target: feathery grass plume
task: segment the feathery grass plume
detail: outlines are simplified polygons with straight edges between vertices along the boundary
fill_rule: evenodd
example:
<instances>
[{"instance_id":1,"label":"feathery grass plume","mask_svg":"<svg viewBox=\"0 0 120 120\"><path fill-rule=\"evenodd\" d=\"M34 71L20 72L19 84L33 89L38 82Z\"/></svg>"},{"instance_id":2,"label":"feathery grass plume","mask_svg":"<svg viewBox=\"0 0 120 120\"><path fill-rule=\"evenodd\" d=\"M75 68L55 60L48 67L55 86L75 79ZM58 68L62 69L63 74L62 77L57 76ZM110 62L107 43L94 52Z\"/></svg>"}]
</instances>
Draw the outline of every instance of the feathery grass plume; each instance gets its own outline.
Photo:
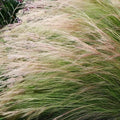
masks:
<instances>
[{"instance_id":1,"label":"feathery grass plume","mask_svg":"<svg viewBox=\"0 0 120 120\"><path fill-rule=\"evenodd\" d=\"M1 92L0 98L0 117L4 120L43 120L120 120L120 9L119 5L120 1L118 0L94 0L65 0L67 1L61 0L56 1L54 0L46 0L43 10L35 9L28 14L23 16L25 22L21 25L11 30L4 32L4 34L0 34L6 41L5 47L12 47L7 53L9 59L7 59L5 63L8 69L5 74L12 78L5 83L9 86L9 81L15 80L17 81ZM39 6L40 1L36 0L34 4ZM43 0L42 5L45 1Z\"/></svg>"},{"instance_id":2,"label":"feathery grass plume","mask_svg":"<svg viewBox=\"0 0 120 120\"><path fill-rule=\"evenodd\" d=\"M21 0L1 0L0 3L0 26L2 27L8 24L11 24L18 21L17 20L16 14L17 14L19 10L23 9L23 1Z\"/></svg>"}]
</instances>

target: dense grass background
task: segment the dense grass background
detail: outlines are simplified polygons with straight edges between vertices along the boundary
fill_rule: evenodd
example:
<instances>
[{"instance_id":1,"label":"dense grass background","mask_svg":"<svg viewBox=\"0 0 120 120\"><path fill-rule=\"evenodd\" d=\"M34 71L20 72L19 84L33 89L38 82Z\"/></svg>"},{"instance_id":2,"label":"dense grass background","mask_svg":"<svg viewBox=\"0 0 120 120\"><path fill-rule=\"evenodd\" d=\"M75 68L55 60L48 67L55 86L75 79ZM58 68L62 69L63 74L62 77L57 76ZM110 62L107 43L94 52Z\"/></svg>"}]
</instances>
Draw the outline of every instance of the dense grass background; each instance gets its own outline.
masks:
<instances>
[{"instance_id":1,"label":"dense grass background","mask_svg":"<svg viewBox=\"0 0 120 120\"><path fill-rule=\"evenodd\" d=\"M24 5L22 4L24 3L17 0L1 0L0 3L0 28L4 27L5 25L12 24L19 21L18 20L18 19L16 15L19 11L19 10L23 9Z\"/></svg>"},{"instance_id":2,"label":"dense grass background","mask_svg":"<svg viewBox=\"0 0 120 120\"><path fill-rule=\"evenodd\" d=\"M84 0L86 1L78 0L70 0L62 1L45 0L41 1L34 1L32 4L36 7L23 15L19 14L24 23L16 27L9 28L9 27L2 29L0 34L1 54L0 60L5 62L0 62L2 69L0 69L1 79L2 85L1 83L0 106L0 110L1 120L52 120L120 120L120 46L120 17L119 0Z\"/></svg>"}]
</instances>

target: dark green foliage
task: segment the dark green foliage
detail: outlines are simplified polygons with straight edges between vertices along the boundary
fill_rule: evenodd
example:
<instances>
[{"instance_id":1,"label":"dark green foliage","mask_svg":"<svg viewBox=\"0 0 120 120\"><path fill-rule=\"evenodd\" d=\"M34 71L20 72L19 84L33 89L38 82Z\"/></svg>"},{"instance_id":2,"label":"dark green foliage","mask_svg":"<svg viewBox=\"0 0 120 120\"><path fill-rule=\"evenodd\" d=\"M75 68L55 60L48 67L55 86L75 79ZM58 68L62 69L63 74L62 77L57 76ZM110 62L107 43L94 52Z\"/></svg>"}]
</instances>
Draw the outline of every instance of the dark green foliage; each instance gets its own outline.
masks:
<instances>
[{"instance_id":1,"label":"dark green foliage","mask_svg":"<svg viewBox=\"0 0 120 120\"><path fill-rule=\"evenodd\" d=\"M0 3L0 27L2 27L8 24L11 24L17 21L17 19L16 14L17 14L19 10L23 9L23 3L19 1L15 0L2 0Z\"/></svg>"}]
</instances>

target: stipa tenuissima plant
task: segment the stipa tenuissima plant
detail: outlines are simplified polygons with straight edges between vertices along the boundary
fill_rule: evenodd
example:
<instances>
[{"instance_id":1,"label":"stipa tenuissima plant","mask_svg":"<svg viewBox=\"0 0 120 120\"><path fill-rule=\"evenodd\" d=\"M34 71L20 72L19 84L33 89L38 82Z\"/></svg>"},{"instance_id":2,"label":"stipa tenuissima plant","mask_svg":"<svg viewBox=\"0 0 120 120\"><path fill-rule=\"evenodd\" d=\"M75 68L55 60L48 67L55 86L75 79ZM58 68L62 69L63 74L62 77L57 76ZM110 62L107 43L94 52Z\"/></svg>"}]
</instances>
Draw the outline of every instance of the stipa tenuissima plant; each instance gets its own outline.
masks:
<instances>
[{"instance_id":1,"label":"stipa tenuissima plant","mask_svg":"<svg viewBox=\"0 0 120 120\"><path fill-rule=\"evenodd\" d=\"M20 82L16 82L13 86L2 91L0 97L0 117L4 120L8 119L9 120L120 120L120 12L119 5L120 1L118 0L95 0L71 0L61 1L45 0L52 3L57 2L58 7L55 6L54 10L50 3L46 8L44 12L38 11L33 11L28 16L31 20L23 25L18 27L15 29L5 33L5 37L11 48L8 54L13 60L9 60L10 62L8 68L14 65L11 69L10 73L17 79L17 75L23 80ZM37 19L32 19L33 15ZM8 40L8 36L13 39ZM42 15L42 20L40 19L40 15ZM29 74L24 74L25 71ZM58 5L59 1L61 5Z\"/></svg>"},{"instance_id":2,"label":"stipa tenuissima plant","mask_svg":"<svg viewBox=\"0 0 120 120\"><path fill-rule=\"evenodd\" d=\"M2 27L8 24L11 24L18 21L17 20L16 14L17 14L19 10L23 9L23 1L21 0L1 0L0 3L0 27Z\"/></svg>"}]
</instances>

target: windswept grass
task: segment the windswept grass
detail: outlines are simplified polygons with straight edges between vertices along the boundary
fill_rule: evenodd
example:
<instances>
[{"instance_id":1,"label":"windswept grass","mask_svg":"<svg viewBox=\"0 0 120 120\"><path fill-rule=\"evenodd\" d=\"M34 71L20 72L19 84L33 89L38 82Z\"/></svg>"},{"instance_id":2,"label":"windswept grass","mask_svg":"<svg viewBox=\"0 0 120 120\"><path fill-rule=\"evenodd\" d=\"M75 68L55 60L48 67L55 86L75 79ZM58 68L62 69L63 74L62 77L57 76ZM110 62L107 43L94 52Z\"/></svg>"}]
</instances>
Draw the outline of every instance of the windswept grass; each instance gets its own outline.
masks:
<instances>
[{"instance_id":1,"label":"windswept grass","mask_svg":"<svg viewBox=\"0 0 120 120\"><path fill-rule=\"evenodd\" d=\"M59 0L48 0L40 2L36 1L32 4L39 6L22 16L23 22L22 24L11 29L8 27L4 28L0 34L0 43L2 47L0 52L5 62L0 64L5 66L2 75L7 77L4 83L7 87L0 93L0 112L1 120L73 120L120 120L120 17L119 0L78 0L65 0L67 1ZM40 8L41 4L44 8ZM5 49L10 48L9 51Z\"/></svg>"}]
</instances>

